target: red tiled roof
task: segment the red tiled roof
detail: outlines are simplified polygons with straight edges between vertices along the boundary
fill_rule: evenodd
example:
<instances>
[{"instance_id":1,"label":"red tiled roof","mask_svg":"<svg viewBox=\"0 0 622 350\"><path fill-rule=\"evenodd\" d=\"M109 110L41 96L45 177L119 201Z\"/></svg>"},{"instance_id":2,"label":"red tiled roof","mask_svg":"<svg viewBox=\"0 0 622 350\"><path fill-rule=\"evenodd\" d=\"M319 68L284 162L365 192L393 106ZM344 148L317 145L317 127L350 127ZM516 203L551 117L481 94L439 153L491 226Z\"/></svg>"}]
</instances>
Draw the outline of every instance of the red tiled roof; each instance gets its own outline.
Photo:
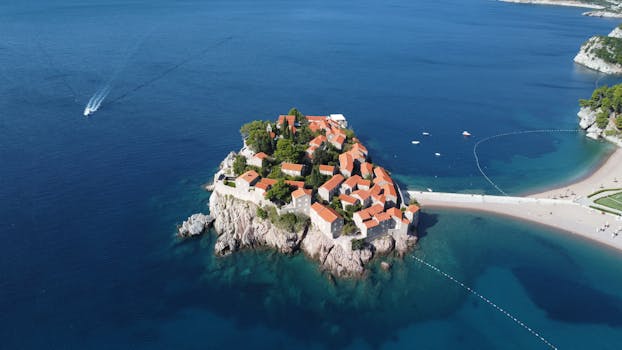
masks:
<instances>
[{"instance_id":1,"label":"red tiled roof","mask_svg":"<svg viewBox=\"0 0 622 350\"><path fill-rule=\"evenodd\" d=\"M347 171L351 173L353 170L354 165L353 162L351 155L347 153L343 153L339 155L340 169Z\"/></svg>"},{"instance_id":2,"label":"red tiled roof","mask_svg":"<svg viewBox=\"0 0 622 350\"><path fill-rule=\"evenodd\" d=\"M240 179L250 184L251 183L260 176L259 175L259 174L253 170L249 170L251 171L248 171L239 176L238 179Z\"/></svg>"},{"instance_id":3,"label":"red tiled roof","mask_svg":"<svg viewBox=\"0 0 622 350\"><path fill-rule=\"evenodd\" d=\"M375 185L370 188L370 194L372 195L376 195L381 193L382 192L382 188L380 186L376 185Z\"/></svg>"},{"instance_id":4,"label":"red tiled roof","mask_svg":"<svg viewBox=\"0 0 622 350\"><path fill-rule=\"evenodd\" d=\"M359 151L365 154L366 155L368 154L368 150L362 144L357 142L357 143L354 144L352 148L352 151Z\"/></svg>"},{"instance_id":5,"label":"red tiled roof","mask_svg":"<svg viewBox=\"0 0 622 350\"><path fill-rule=\"evenodd\" d=\"M322 143L326 142L326 136L322 135L320 135L316 137L309 142L310 145L316 146L318 147L322 145Z\"/></svg>"},{"instance_id":6,"label":"red tiled roof","mask_svg":"<svg viewBox=\"0 0 622 350\"><path fill-rule=\"evenodd\" d=\"M385 209L379 204L374 204L366 209L370 215L374 215L378 213L383 211Z\"/></svg>"},{"instance_id":7,"label":"red tiled roof","mask_svg":"<svg viewBox=\"0 0 622 350\"><path fill-rule=\"evenodd\" d=\"M390 184L386 184L383 186L384 194L387 196L392 196L397 197L397 192L394 185L392 183Z\"/></svg>"},{"instance_id":8,"label":"red tiled roof","mask_svg":"<svg viewBox=\"0 0 622 350\"><path fill-rule=\"evenodd\" d=\"M336 211L329 207L327 207L317 202L316 202L312 204L311 209L316 212L316 214L321 217L320 218L326 222L332 223L333 222L341 217Z\"/></svg>"},{"instance_id":9,"label":"red tiled roof","mask_svg":"<svg viewBox=\"0 0 622 350\"><path fill-rule=\"evenodd\" d=\"M303 165L301 164L297 164L285 162L284 161L281 165L281 170L285 170L301 172L303 169Z\"/></svg>"},{"instance_id":10,"label":"red tiled roof","mask_svg":"<svg viewBox=\"0 0 622 350\"><path fill-rule=\"evenodd\" d=\"M263 178L254 186L257 188L264 189L262 190L267 190L269 187L274 185L277 181L277 180L267 178Z\"/></svg>"},{"instance_id":11,"label":"red tiled roof","mask_svg":"<svg viewBox=\"0 0 622 350\"><path fill-rule=\"evenodd\" d=\"M296 117L292 115L286 115L288 116L282 115L281 114L278 118L278 122L277 120L278 125L281 125L285 123L285 121L286 119L289 126L294 126L296 119Z\"/></svg>"},{"instance_id":12,"label":"red tiled roof","mask_svg":"<svg viewBox=\"0 0 622 350\"><path fill-rule=\"evenodd\" d=\"M334 173L335 167L330 165L319 165L319 171L322 172L327 172Z\"/></svg>"},{"instance_id":13,"label":"red tiled roof","mask_svg":"<svg viewBox=\"0 0 622 350\"><path fill-rule=\"evenodd\" d=\"M337 135L331 142L342 146L345 141L346 137L342 135Z\"/></svg>"},{"instance_id":14,"label":"red tiled roof","mask_svg":"<svg viewBox=\"0 0 622 350\"><path fill-rule=\"evenodd\" d=\"M361 178L362 179L358 181L358 185L361 186L370 187L371 185L371 181L367 180L365 180Z\"/></svg>"},{"instance_id":15,"label":"red tiled roof","mask_svg":"<svg viewBox=\"0 0 622 350\"><path fill-rule=\"evenodd\" d=\"M354 213L353 215L358 215L361 219L363 221L371 219L371 215L369 214L367 210L362 210Z\"/></svg>"},{"instance_id":16,"label":"red tiled roof","mask_svg":"<svg viewBox=\"0 0 622 350\"><path fill-rule=\"evenodd\" d=\"M366 227L368 229L378 226L380 224L377 221L373 220L366 220L368 221L364 221L363 223Z\"/></svg>"},{"instance_id":17,"label":"red tiled roof","mask_svg":"<svg viewBox=\"0 0 622 350\"><path fill-rule=\"evenodd\" d=\"M327 116L306 116L306 119L310 122L314 122L323 121L327 119Z\"/></svg>"},{"instance_id":18,"label":"red tiled roof","mask_svg":"<svg viewBox=\"0 0 622 350\"><path fill-rule=\"evenodd\" d=\"M366 162L362 163L360 167L362 176L372 175L373 173L373 166L371 163Z\"/></svg>"},{"instance_id":19,"label":"red tiled roof","mask_svg":"<svg viewBox=\"0 0 622 350\"><path fill-rule=\"evenodd\" d=\"M412 204L408 206L406 210L410 212L415 213L419 211L420 209L420 207L416 205Z\"/></svg>"},{"instance_id":20,"label":"red tiled roof","mask_svg":"<svg viewBox=\"0 0 622 350\"><path fill-rule=\"evenodd\" d=\"M387 178L385 179L390 179L390 175L388 173L384 168L377 166L373 170L376 177Z\"/></svg>"},{"instance_id":21,"label":"red tiled roof","mask_svg":"<svg viewBox=\"0 0 622 350\"><path fill-rule=\"evenodd\" d=\"M401 220L403 216L403 213L398 208L392 207L394 208L387 209L386 212L393 217L394 217L399 220Z\"/></svg>"},{"instance_id":22,"label":"red tiled roof","mask_svg":"<svg viewBox=\"0 0 622 350\"><path fill-rule=\"evenodd\" d=\"M355 198L348 195L342 194L340 194L338 198L343 202L353 205L357 203L358 201L359 200Z\"/></svg>"},{"instance_id":23,"label":"red tiled roof","mask_svg":"<svg viewBox=\"0 0 622 350\"><path fill-rule=\"evenodd\" d=\"M291 193L292 198L296 199L301 197L305 195L311 195L311 191L312 190L308 189L299 188L297 189Z\"/></svg>"},{"instance_id":24,"label":"red tiled roof","mask_svg":"<svg viewBox=\"0 0 622 350\"><path fill-rule=\"evenodd\" d=\"M361 200L363 201L369 198L370 196L370 192L366 190L356 190L351 193L352 196L356 196Z\"/></svg>"},{"instance_id":25,"label":"red tiled roof","mask_svg":"<svg viewBox=\"0 0 622 350\"><path fill-rule=\"evenodd\" d=\"M329 191L331 191L341 184L343 182L344 178L341 174L337 174L323 184L320 188L323 188Z\"/></svg>"},{"instance_id":26,"label":"red tiled roof","mask_svg":"<svg viewBox=\"0 0 622 350\"><path fill-rule=\"evenodd\" d=\"M360 180L362 180L360 176L356 175L353 175L344 182L343 185L348 186L346 187L354 188Z\"/></svg>"},{"instance_id":27,"label":"red tiled roof","mask_svg":"<svg viewBox=\"0 0 622 350\"><path fill-rule=\"evenodd\" d=\"M285 180L284 182L289 185L292 186L299 188L303 188L304 186L304 181L297 181L289 180Z\"/></svg>"},{"instance_id":28,"label":"red tiled roof","mask_svg":"<svg viewBox=\"0 0 622 350\"><path fill-rule=\"evenodd\" d=\"M267 154L263 152L259 152L254 155L254 157L258 158L262 160L268 157L268 155Z\"/></svg>"},{"instance_id":29,"label":"red tiled roof","mask_svg":"<svg viewBox=\"0 0 622 350\"><path fill-rule=\"evenodd\" d=\"M379 222L380 222L392 219L391 218L391 217L392 216L385 212L381 212L375 215L374 214L374 218Z\"/></svg>"}]
</instances>

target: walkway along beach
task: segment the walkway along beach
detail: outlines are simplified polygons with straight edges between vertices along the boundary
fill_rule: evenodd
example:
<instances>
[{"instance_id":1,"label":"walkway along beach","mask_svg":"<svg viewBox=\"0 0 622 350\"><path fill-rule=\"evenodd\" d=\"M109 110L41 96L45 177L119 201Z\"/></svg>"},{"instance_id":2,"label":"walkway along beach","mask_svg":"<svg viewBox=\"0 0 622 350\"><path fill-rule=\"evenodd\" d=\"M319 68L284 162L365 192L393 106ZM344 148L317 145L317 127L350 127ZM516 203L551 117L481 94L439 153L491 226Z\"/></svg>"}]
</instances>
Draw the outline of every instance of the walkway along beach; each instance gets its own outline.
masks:
<instances>
[{"instance_id":1,"label":"walkway along beach","mask_svg":"<svg viewBox=\"0 0 622 350\"><path fill-rule=\"evenodd\" d=\"M411 198L415 198L423 207L441 207L490 212L530 221L577 234L583 237L597 241L622 251L622 217L591 208L594 199L599 198L601 194L588 198L590 194L603 189L622 187L622 149L617 149L593 174L575 183L559 188L522 197L415 191L407 191ZM620 236L615 236L616 231Z\"/></svg>"}]
</instances>

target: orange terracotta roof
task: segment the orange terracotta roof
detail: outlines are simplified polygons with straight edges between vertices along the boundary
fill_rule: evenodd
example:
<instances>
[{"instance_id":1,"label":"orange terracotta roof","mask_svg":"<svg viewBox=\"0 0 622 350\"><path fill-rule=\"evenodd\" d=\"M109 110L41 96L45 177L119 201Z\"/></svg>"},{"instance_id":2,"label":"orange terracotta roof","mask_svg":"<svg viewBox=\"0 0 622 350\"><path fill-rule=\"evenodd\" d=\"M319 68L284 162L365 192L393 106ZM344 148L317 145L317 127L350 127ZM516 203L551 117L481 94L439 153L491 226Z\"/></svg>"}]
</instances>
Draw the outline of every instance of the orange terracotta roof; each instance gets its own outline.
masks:
<instances>
[{"instance_id":1,"label":"orange terracotta roof","mask_svg":"<svg viewBox=\"0 0 622 350\"><path fill-rule=\"evenodd\" d=\"M382 192L382 188L379 186L377 185L375 185L370 188L370 194L372 195L376 194L376 195L381 193Z\"/></svg>"},{"instance_id":2,"label":"orange terracotta roof","mask_svg":"<svg viewBox=\"0 0 622 350\"><path fill-rule=\"evenodd\" d=\"M398 219L402 219L403 215L403 213L398 208L392 207L394 208L387 209L386 212L393 217L397 218Z\"/></svg>"},{"instance_id":3,"label":"orange terracotta roof","mask_svg":"<svg viewBox=\"0 0 622 350\"><path fill-rule=\"evenodd\" d=\"M389 184L385 184L383 187L384 194L387 196L392 196L397 197L397 192L394 185L391 183Z\"/></svg>"},{"instance_id":4,"label":"orange terracotta roof","mask_svg":"<svg viewBox=\"0 0 622 350\"><path fill-rule=\"evenodd\" d=\"M367 211L370 215L374 215L378 213L383 211L385 209L379 204L374 204L366 209Z\"/></svg>"},{"instance_id":5,"label":"orange terracotta roof","mask_svg":"<svg viewBox=\"0 0 622 350\"><path fill-rule=\"evenodd\" d=\"M278 180L266 178L262 178L255 186L257 188L264 189L262 190L267 190L269 187L274 185L277 181Z\"/></svg>"},{"instance_id":6,"label":"orange terracotta roof","mask_svg":"<svg viewBox=\"0 0 622 350\"><path fill-rule=\"evenodd\" d=\"M312 204L311 209L316 212L316 214L321 217L320 218L326 222L332 223L333 222L341 217L336 211L329 207L327 207L317 202L316 202Z\"/></svg>"},{"instance_id":7,"label":"orange terracotta roof","mask_svg":"<svg viewBox=\"0 0 622 350\"><path fill-rule=\"evenodd\" d=\"M316 132L322 129L320 125L318 124L320 123L311 123L310 125L309 123L309 128L312 132Z\"/></svg>"},{"instance_id":8,"label":"orange terracotta roof","mask_svg":"<svg viewBox=\"0 0 622 350\"><path fill-rule=\"evenodd\" d=\"M335 167L330 165L319 165L319 171L322 172L327 172L334 173L335 169Z\"/></svg>"},{"instance_id":9,"label":"orange terracotta roof","mask_svg":"<svg viewBox=\"0 0 622 350\"><path fill-rule=\"evenodd\" d=\"M272 139L276 138L276 134L274 132L270 132L270 135Z\"/></svg>"},{"instance_id":10,"label":"orange terracotta roof","mask_svg":"<svg viewBox=\"0 0 622 350\"><path fill-rule=\"evenodd\" d=\"M408 206L406 210L410 212L415 213L419 211L420 209L420 207L416 205L412 204Z\"/></svg>"},{"instance_id":11,"label":"orange terracotta roof","mask_svg":"<svg viewBox=\"0 0 622 350\"><path fill-rule=\"evenodd\" d=\"M363 152L366 156L368 153L368 151L362 144L357 142L353 145L352 150L357 151Z\"/></svg>"},{"instance_id":12,"label":"orange terracotta roof","mask_svg":"<svg viewBox=\"0 0 622 350\"><path fill-rule=\"evenodd\" d=\"M338 198L343 202L353 205L357 203L358 201L359 200L355 198L348 195L342 194L340 194Z\"/></svg>"},{"instance_id":13,"label":"orange terracotta roof","mask_svg":"<svg viewBox=\"0 0 622 350\"><path fill-rule=\"evenodd\" d=\"M259 152L254 155L254 157L258 158L262 160L268 157L268 155L267 154L263 152Z\"/></svg>"},{"instance_id":14,"label":"orange terracotta roof","mask_svg":"<svg viewBox=\"0 0 622 350\"><path fill-rule=\"evenodd\" d=\"M402 218L402 223L407 224L411 223L410 222L407 218Z\"/></svg>"},{"instance_id":15,"label":"orange terracotta roof","mask_svg":"<svg viewBox=\"0 0 622 350\"><path fill-rule=\"evenodd\" d=\"M286 115L288 116L282 115L281 114L278 118L278 122L277 120L278 125L283 125L286 119L289 126L294 126L296 119L296 117L292 115Z\"/></svg>"},{"instance_id":16,"label":"orange terracotta roof","mask_svg":"<svg viewBox=\"0 0 622 350\"><path fill-rule=\"evenodd\" d=\"M363 201L369 198L371 194L370 193L369 191L365 190L359 190L361 189L354 191L350 194L353 196L354 196L358 197L361 201Z\"/></svg>"},{"instance_id":17,"label":"orange terracotta roof","mask_svg":"<svg viewBox=\"0 0 622 350\"><path fill-rule=\"evenodd\" d=\"M301 164L297 164L285 162L284 161L281 165L281 170L295 171L300 172L303 170L303 165Z\"/></svg>"},{"instance_id":18,"label":"orange terracotta roof","mask_svg":"<svg viewBox=\"0 0 622 350\"><path fill-rule=\"evenodd\" d=\"M310 122L314 122L323 121L327 119L327 116L306 116L306 119Z\"/></svg>"},{"instance_id":19,"label":"orange terracotta roof","mask_svg":"<svg viewBox=\"0 0 622 350\"><path fill-rule=\"evenodd\" d=\"M363 223L366 227L368 229L378 226L380 224L377 221L373 220L366 220L368 221L364 221Z\"/></svg>"},{"instance_id":20,"label":"orange terracotta roof","mask_svg":"<svg viewBox=\"0 0 622 350\"><path fill-rule=\"evenodd\" d=\"M371 219L371 215L369 214L367 210L362 210L354 213L353 215L357 215L360 217L361 221L365 221Z\"/></svg>"},{"instance_id":21,"label":"orange terracotta roof","mask_svg":"<svg viewBox=\"0 0 622 350\"><path fill-rule=\"evenodd\" d=\"M373 173L373 166L371 163L365 162L363 163L360 164L361 173L363 176L372 175Z\"/></svg>"},{"instance_id":22,"label":"orange terracotta roof","mask_svg":"<svg viewBox=\"0 0 622 350\"><path fill-rule=\"evenodd\" d=\"M367 180L365 180L361 178L362 179L358 181L358 185L361 186L368 187L368 189L371 185L371 181Z\"/></svg>"},{"instance_id":23,"label":"orange terracotta roof","mask_svg":"<svg viewBox=\"0 0 622 350\"><path fill-rule=\"evenodd\" d=\"M251 183L260 176L259 175L259 174L253 170L249 170L251 171L248 171L239 176L238 179L240 179L250 184Z\"/></svg>"},{"instance_id":24,"label":"orange terracotta roof","mask_svg":"<svg viewBox=\"0 0 622 350\"><path fill-rule=\"evenodd\" d=\"M347 171L351 173L354 167L353 160L351 155L347 153L343 153L339 155L340 169Z\"/></svg>"},{"instance_id":25,"label":"orange terracotta roof","mask_svg":"<svg viewBox=\"0 0 622 350\"><path fill-rule=\"evenodd\" d=\"M323 184L320 188L323 188L329 191L331 191L341 184L343 182L344 178L341 174L337 174Z\"/></svg>"},{"instance_id":26,"label":"orange terracotta roof","mask_svg":"<svg viewBox=\"0 0 622 350\"><path fill-rule=\"evenodd\" d=\"M284 180L285 183L298 188L303 188L304 186L304 181L298 181L288 180Z\"/></svg>"},{"instance_id":27,"label":"orange terracotta roof","mask_svg":"<svg viewBox=\"0 0 622 350\"><path fill-rule=\"evenodd\" d=\"M296 199L306 195L311 195L311 191L310 189L306 190L302 188L299 188L297 189L291 193L292 198Z\"/></svg>"},{"instance_id":28,"label":"orange terracotta roof","mask_svg":"<svg viewBox=\"0 0 622 350\"><path fill-rule=\"evenodd\" d=\"M322 145L322 143L326 142L327 140L326 136L322 135L320 135L316 137L309 142L310 145L313 145L318 147Z\"/></svg>"},{"instance_id":29,"label":"orange terracotta roof","mask_svg":"<svg viewBox=\"0 0 622 350\"><path fill-rule=\"evenodd\" d=\"M374 215L374 218L379 222L381 222L392 219L391 218L391 215L385 212L381 212Z\"/></svg>"},{"instance_id":30,"label":"orange terracotta roof","mask_svg":"<svg viewBox=\"0 0 622 350\"><path fill-rule=\"evenodd\" d=\"M347 179L343 184L345 186L352 188L354 188L361 179L360 176L356 175L354 175Z\"/></svg>"},{"instance_id":31,"label":"orange terracotta roof","mask_svg":"<svg viewBox=\"0 0 622 350\"><path fill-rule=\"evenodd\" d=\"M338 135L334 138L333 138L332 142L337 144L342 146L345 141L346 137L342 135Z\"/></svg>"},{"instance_id":32,"label":"orange terracotta roof","mask_svg":"<svg viewBox=\"0 0 622 350\"><path fill-rule=\"evenodd\" d=\"M374 168L374 173L376 176L377 177L389 178L390 180L390 176L388 173L384 168L378 166Z\"/></svg>"}]
</instances>

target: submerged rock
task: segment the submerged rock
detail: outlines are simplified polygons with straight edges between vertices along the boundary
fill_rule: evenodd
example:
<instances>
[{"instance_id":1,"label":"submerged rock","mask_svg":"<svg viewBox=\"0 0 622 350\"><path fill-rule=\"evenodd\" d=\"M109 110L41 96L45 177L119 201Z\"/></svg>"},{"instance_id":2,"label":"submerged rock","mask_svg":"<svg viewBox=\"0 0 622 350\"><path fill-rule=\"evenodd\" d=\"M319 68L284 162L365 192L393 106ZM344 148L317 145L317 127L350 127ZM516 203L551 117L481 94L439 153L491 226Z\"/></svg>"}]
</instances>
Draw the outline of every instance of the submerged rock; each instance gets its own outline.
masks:
<instances>
[{"instance_id":1,"label":"submerged rock","mask_svg":"<svg viewBox=\"0 0 622 350\"><path fill-rule=\"evenodd\" d=\"M380 267L385 271L387 271L391 269L391 264L385 261L384 261L380 263Z\"/></svg>"}]
</instances>

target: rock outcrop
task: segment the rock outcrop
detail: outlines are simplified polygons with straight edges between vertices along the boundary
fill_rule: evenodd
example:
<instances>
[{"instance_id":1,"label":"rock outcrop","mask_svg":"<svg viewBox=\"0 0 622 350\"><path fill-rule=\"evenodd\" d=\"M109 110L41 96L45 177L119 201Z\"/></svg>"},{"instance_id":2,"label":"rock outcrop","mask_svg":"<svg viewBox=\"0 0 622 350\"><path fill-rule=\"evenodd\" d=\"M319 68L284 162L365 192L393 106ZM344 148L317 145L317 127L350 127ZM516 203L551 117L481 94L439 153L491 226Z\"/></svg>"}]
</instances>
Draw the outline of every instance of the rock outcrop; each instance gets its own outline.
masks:
<instances>
[{"instance_id":1,"label":"rock outcrop","mask_svg":"<svg viewBox=\"0 0 622 350\"><path fill-rule=\"evenodd\" d=\"M209 204L210 214L214 219L214 228L218 235L214 248L215 255L224 256L243 249L252 249L271 248L285 254L292 254L298 251L302 251L311 258L319 262L320 268L338 277L360 277L365 275L365 265L376 255L395 253L402 256L417 242L417 236L407 234L396 234L383 236L365 245L361 250L353 250L348 236L337 239L331 239L311 225L300 232L289 232L275 226L267 219L261 219L256 214L258 205L216 192L212 193Z\"/></svg>"},{"instance_id":2,"label":"rock outcrop","mask_svg":"<svg viewBox=\"0 0 622 350\"><path fill-rule=\"evenodd\" d=\"M597 56L596 51L605 47L602 38L599 36L594 36L581 46L579 53L575 57L573 61L594 70L609 74L622 74L622 65L615 63L608 62ZM617 31L614 35L618 35Z\"/></svg>"},{"instance_id":3,"label":"rock outcrop","mask_svg":"<svg viewBox=\"0 0 622 350\"><path fill-rule=\"evenodd\" d=\"M593 139L597 139L603 135L604 130L599 128L596 124L596 119L597 115L596 111L595 111L588 107L582 107L578 113L579 120L579 126L587 132L587 136Z\"/></svg>"},{"instance_id":4,"label":"rock outcrop","mask_svg":"<svg viewBox=\"0 0 622 350\"><path fill-rule=\"evenodd\" d=\"M182 224L178 229L178 235L182 237L189 237L199 235L203 233L210 223L211 219L209 216L199 213L191 215L186 221L185 220Z\"/></svg>"},{"instance_id":5,"label":"rock outcrop","mask_svg":"<svg viewBox=\"0 0 622 350\"><path fill-rule=\"evenodd\" d=\"M256 216L257 206L252 203L236 199L232 196L222 195L217 192L213 192L209 201L210 213L215 218L214 227L218 235L214 250L217 255L225 255L243 248L253 248L266 247L273 248L284 254L290 254L298 250L301 241L304 236L304 232L288 232L274 226L267 220L263 220Z\"/></svg>"}]
</instances>

